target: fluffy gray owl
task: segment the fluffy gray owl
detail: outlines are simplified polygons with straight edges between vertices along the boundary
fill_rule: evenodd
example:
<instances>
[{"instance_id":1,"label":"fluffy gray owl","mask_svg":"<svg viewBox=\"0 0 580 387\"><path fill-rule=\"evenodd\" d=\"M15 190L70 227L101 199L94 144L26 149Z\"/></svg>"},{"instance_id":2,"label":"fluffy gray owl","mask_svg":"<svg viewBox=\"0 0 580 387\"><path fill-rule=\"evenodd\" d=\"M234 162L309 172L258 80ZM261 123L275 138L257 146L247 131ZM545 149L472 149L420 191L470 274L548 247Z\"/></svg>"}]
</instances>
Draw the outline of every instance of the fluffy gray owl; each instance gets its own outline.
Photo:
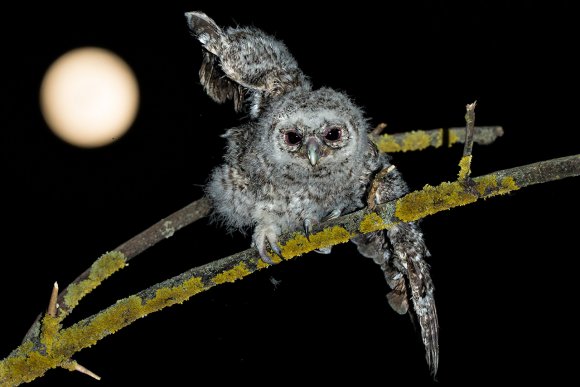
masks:
<instances>
[{"instance_id":1,"label":"fluffy gray owl","mask_svg":"<svg viewBox=\"0 0 580 387\"><path fill-rule=\"evenodd\" d=\"M388 156L379 153L368 137L369 126L361 110L344 94L325 87L315 91L283 43L258 29L243 27L222 29L204 13L190 11L186 16L191 31L203 45L203 60L200 72L201 83L211 98L220 103L232 99L237 112L249 108L249 121L241 126L227 130L225 134L228 144L223 164L213 171L205 192L212 202L215 216L231 229L253 229L253 244L265 262L270 263L269 250L279 254L278 238L281 232L303 228L308 234L314 224L364 207L373 177L382 171L373 200L378 203L394 200L409 191L398 171L391 166ZM438 367L438 323L429 268L424 259L429 255L420 228L414 223L401 223L388 230L362 235L353 239L362 255L373 259L382 269L391 291L387 296L388 302L397 313L414 315L420 326L428 363L434 375ZM324 249L320 253L329 253L331 249Z\"/></svg>"}]
</instances>

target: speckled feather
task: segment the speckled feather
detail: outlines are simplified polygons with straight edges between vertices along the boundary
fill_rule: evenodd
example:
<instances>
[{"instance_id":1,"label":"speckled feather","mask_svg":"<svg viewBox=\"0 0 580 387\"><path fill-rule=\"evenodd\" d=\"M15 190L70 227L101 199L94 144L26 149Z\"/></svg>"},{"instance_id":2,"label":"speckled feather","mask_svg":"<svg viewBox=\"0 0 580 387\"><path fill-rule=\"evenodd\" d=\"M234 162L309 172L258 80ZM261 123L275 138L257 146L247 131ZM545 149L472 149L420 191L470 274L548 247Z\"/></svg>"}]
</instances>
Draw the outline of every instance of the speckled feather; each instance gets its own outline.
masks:
<instances>
[{"instance_id":1,"label":"speckled feather","mask_svg":"<svg viewBox=\"0 0 580 387\"><path fill-rule=\"evenodd\" d=\"M391 166L388 156L379 153L368 137L369 127L361 109L343 93L327 88L314 90L285 45L259 29L243 27L222 29L211 19L201 12L190 12L185 15L193 35L202 43L205 49L199 78L208 95L220 103L233 99L236 111L248 108L250 120L241 126L227 130L224 136L228 144L223 164L214 169L205 191L212 202L215 216L231 230L253 230L253 241L264 261L270 262L268 250L280 251L276 240L282 232L304 227L308 231L308 225L365 207L370 185L378 172ZM428 363L434 375L438 367L438 325L429 268L424 259L429 255L420 229L416 223L402 223L385 232L381 231L353 238L361 255L371 258L381 267L392 290L386 297L394 311L404 314L411 309L420 325ZM381 177L373 201L381 203L401 197L408 189L399 172L395 169Z\"/></svg>"}]
</instances>

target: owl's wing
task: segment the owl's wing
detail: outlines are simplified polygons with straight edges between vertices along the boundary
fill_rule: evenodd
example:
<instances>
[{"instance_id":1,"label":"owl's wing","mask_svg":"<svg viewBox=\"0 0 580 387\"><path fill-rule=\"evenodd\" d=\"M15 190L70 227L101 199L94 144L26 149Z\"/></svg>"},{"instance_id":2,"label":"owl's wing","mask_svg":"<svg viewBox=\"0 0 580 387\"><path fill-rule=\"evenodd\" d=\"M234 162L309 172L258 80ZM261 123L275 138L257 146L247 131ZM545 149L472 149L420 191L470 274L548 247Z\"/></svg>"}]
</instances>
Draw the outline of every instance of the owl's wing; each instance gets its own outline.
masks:
<instances>
[{"instance_id":1,"label":"owl's wing","mask_svg":"<svg viewBox=\"0 0 580 387\"><path fill-rule=\"evenodd\" d=\"M213 20L203 13L199 12L187 12L186 16L189 27L192 33L202 44L204 48L204 56L200 72L200 79L206 91L216 102L221 103L233 99L236 111L240 111L243 107L244 102L248 101L250 105L250 113L251 117L257 117L268 102L297 88L311 88L309 80L300 70L296 61L282 42L256 28L241 27L224 29L220 28Z\"/></svg>"},{"instance_id":2,"label":"owl's wing","mask_svg":"<svg viewBox=\"0 0 580 387\"><path fill-rule=\"evenodd\" d=\"M221 43L225 38L224 32L221 29L213 20L203 13L199 12L189 12L185 14L192 34L202 43L205 49L203 53L203 58L199 74L201 83L208 95L217 103L223 103L229 100L233 100L235 111L238 112L242 109L243 101L243 90L240 84L235 82L226 76L220 65L220 60L216 53L220 52Z\"/></svg>"},{"instance_id":3,"label":"owl's wing","mask_svg":"<svg viewBox=\"0 0 580 387\"><path fill-rule=\"evenodd\" d=\"M379 231L354 237L353 241L362 255L371 258L380 265L389 286L392 290L387 295L388 304L399 314L405 314L409 311L412 318L419 323L422 339L426 352L426 359L433 375L437 373L439 357L439 347L438 343L439 329L438 320L433 291L434 289L429 271L429 267L425 260L429 255L421 230L416 223L400 223L386 231ZM403 195L408 189L396 168L379 180L374 200L378 203L382 203L393 200Z\"/></svg>"}]
</instances>

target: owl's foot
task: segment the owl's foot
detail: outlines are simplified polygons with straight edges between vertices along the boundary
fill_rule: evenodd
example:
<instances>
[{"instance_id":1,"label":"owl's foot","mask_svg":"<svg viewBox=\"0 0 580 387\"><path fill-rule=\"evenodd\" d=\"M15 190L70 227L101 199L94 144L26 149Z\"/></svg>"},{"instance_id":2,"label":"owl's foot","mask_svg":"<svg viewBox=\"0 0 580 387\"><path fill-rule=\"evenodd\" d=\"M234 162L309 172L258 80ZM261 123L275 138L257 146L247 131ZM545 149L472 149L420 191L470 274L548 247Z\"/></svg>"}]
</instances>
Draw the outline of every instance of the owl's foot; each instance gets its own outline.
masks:
<instances>
[{"instance_id":1,"label":"owl's foot","mask_svg":"<svg viewBox=\"0 0 580 387\"><path fill-rule=\"evenodd\" d=\"M304 228L307 239L309 239L310 233L311 235L313 225L316 223L312 218L306 218L304 221ZM341 215L341 210L335 209L325 216L319 221L323 222L337 218ZM332 249L331 245L330 247L326 247L314 250L316 252L320 254L330 254Z\"/></svg>"},{"instance_id":2,"label":"owl's foot","mask_svg":"<svg viewBox=\"0 0 580 387\"><path fill-rule=\"evenodd\" d=\"M306 237L309 238L310 234L311 234L313 225L317 223L317 221L316 221L311 218L305 218L304 221L304 228ZM335 209L321 219L320 222L323 222L331 220L337 218L341 215L341 210L337 209Z\"/></svg>"},{"instance_id":3,"label":"owl's foot","mask_svg":"<svg viewBox=\"0 0 580 387\"><path fill-rule=\"evenodd\" d=\"M278 256L282 257L282 254L277 242L278 240L278 234L275 227L270 226L260 227L262 226L257 226L254 232L253 239L253 244L256 248L263 262L271 265L276 264L272 259L268 251L268 247Z\"/></svg>"}]
</instances>

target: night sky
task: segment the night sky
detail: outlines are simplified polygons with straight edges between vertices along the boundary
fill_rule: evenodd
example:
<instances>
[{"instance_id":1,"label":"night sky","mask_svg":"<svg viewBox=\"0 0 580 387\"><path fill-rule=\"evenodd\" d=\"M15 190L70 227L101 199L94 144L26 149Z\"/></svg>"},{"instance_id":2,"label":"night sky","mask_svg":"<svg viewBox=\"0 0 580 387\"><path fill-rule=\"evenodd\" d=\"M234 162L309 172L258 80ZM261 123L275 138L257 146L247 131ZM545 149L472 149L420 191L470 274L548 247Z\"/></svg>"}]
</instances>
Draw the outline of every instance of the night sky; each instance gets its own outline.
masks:
<instances>
[{"instance_id":1,"label":"night sky","mask_svg":"<svg viewBox=\"0 0 580 387\"><path fill-rule=\"evenodd\" d=\"M197 74L201 61L201 46L188 33L183 12L201 9L222 25L255 25L283 40L316 87L327 86L347 92L364 109L372 124L388 122L388 133L463 125L464 105L477 99L477 125L503 125L506 134L491 146L474 146L473 176L579 152L577 139L578 81L577 38L579 22L567 5L551 5L546 8L506 1L494 6L487 2L404 2L407 6L382 4L382 9L358 5L315 10L310 7L272 2L266 9L240 2L234 5L192 2L141 2L129 9L97 2L63 6L51 2L0 11L1 67L0 139L3 232L0 292L2 296L0 359L17 346L37 314L46 308L53 281L67 285L98 257L164 217L203 196L203 186L212 168L220 163L225 143L220 134L244 121L231 104L217 105L202 91ZM100 386L137 385L160 380L164 385L250 383L259 384L354 381L356 385L407 383L431 385L419 333L407 318L391 311L384 296L388 290L380 269L349 244L335 247L332 255L310 254L199 295L184 304L153 314L74 356L77 361L103 377ZM439 383L556 381L577 376L571 355L578 348L577 322L569 314L576 309L578 278L578 179L569 179L533 187L428 218L421 222L429 248L441 329ZM90 150L74 148L51 134L39 111L38 93L43 74L52 62L70 49L96 45L119 54L133 69L139 82L141 103L137 119L127 135L110 146ZM147 251L85 299L65 323L81 320L120 299L188 269L247 248L251 239L202 220ZM456 178L462 146L394 155L394 161L413 189ZM32 385L98 385L86 376L57 369ZM281 282L275 289L269 277Z\"/></svg>"}]
</instances>

